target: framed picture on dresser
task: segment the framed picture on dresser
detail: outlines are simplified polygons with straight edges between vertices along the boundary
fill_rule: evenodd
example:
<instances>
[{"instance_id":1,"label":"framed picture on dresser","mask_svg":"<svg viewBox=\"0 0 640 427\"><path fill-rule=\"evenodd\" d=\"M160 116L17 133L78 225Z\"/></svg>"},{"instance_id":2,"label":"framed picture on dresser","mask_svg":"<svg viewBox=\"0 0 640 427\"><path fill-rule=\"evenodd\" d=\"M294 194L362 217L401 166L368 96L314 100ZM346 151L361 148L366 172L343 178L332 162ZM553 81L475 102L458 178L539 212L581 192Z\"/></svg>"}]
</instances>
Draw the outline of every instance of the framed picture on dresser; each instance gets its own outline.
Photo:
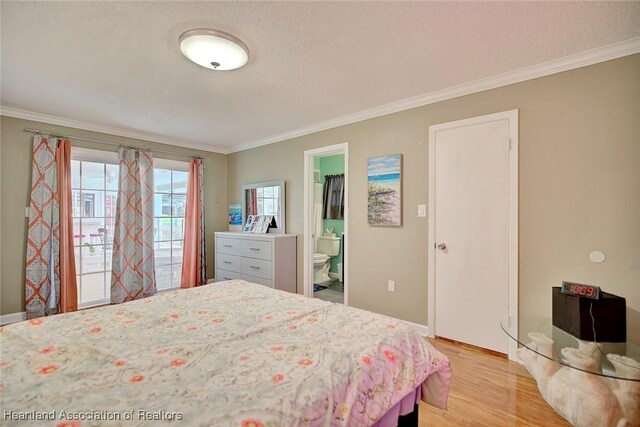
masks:
<instances>
[{"instance_id":1,"label":"framed picture on dresser","mask_svg":"<svg viewBox=\"0 0 640 427\"><path fill-rule=\"evenodd\" d=\"M242 231L246 233L265 234L268 232L270 228L275 227L275 220L273 215L250 215Z\"/></svg>"},{"instance_id":2,"label":"framed picture on dresser","mask_svg":"<svg viewBox=\"0 0 640 427\"><path fill-rule=\"evenodd\" d=\"M252 232L252 228L255 228L256 223L255 219L257 215L249 215L245 224L242 231L246 233L248 233Z\"/></svg>"}]
</instances>

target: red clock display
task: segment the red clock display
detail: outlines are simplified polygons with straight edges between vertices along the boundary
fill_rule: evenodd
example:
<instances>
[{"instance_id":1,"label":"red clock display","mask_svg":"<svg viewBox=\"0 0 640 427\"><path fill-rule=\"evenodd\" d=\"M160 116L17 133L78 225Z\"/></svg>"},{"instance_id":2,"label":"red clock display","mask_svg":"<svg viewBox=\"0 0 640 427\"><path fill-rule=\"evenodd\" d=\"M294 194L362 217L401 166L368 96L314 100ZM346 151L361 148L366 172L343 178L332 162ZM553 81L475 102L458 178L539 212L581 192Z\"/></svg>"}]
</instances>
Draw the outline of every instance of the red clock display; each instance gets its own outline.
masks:
<instances>
[{"instance_id":1,"label":"red clock display","mask_svg":"<svg viewBox=\"0 0 640 427\"><path fill-rule=\"evenodd\" d=\"M563 281L561 293L577 296L589 298L594 299L599 299L600 295L600 289L598 286L594 286L575 283Z\"/></svg>"}]
</instances>

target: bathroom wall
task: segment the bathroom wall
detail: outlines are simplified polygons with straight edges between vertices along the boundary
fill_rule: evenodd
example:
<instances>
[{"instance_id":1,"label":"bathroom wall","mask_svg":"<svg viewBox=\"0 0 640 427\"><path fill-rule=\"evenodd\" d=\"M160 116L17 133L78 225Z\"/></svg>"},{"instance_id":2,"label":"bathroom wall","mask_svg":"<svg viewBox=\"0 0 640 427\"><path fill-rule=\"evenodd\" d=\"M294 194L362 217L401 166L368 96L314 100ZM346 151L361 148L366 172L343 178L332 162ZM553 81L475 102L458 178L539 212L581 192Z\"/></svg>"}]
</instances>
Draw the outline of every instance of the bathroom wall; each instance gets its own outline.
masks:
<instances>
[{"instance_id":1,"label":"bathroom wall","mask_svg":"<svg viewBox=\"0 0 640 427\"><path fill-rule=\"evenodd\" d=\"M319 166L318 168L321 172L321 181L324 186L326 175L332 175L344 173L345 157L344 155L335 155L331 156L319 157ZM340 237L344 230L344 220L335 220L325 219L323 222L323 233L329 228L332 228L337 237ZM338 268L337 264L342 262L342 252L337 256L332 258L330 272L338 273Z\"/></svg>"}]
</instances>

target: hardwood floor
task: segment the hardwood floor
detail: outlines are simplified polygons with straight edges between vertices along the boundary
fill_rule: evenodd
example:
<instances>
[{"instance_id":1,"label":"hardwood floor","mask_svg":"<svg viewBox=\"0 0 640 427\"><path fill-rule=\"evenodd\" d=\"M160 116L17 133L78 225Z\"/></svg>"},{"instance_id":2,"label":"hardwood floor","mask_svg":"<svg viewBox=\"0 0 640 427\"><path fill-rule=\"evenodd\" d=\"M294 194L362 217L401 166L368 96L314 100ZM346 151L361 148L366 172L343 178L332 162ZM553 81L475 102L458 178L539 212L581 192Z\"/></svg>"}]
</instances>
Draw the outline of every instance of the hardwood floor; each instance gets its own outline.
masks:
<instances>
[{"instance_id":1,"label":"hardwood floor","mask_svg":"<svg viewBox=\"0 0 640 427\"><path fill-rule=\"evenodd\" d=\"M520 426L569 426L570 424L554 411L541 397L535 381L521 364L509 361L504 356L463 344L440 339L428 340L450 359L453 375L447 411L440 410L420 402L419 426Z\"/></svg>"}]
</instances>

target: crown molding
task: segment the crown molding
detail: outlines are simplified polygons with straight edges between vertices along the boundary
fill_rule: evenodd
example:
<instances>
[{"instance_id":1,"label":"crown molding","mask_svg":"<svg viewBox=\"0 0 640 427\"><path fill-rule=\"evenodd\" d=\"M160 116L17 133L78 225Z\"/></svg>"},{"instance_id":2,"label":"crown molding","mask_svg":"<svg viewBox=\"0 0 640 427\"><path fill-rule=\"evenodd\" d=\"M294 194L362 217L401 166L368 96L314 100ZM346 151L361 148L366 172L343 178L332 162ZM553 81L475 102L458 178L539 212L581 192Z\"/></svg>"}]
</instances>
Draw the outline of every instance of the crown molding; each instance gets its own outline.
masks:
<instances>
[{"instance_id":1,"label":"crown molding","mask_svg":"<svg viewBox=\"0 0 640 427\"><path fill-rule=\"evenodd\" d=\"M54 125L107 134L122 137L159 143L209 152L227 154L229 150L225 147L194 143L187 142L149 133L137 131L111 126L82 121L15 108L4 106L0 106L0 115Z\"/></svg>"},{"instance_id":2,"label":"crown molding","mask_svg":"<svg viewBox=\"0 0 640 427\"><path fill-rule=\"evenodd\" d=\"M640 53L640 36L631 39L546 62L462 84L380 106L328 120L305 127L263 138L235 145L228 150L228 154L246 150L322 131L414 108L521 82L563 72L630 55Z\"/></svg>"},{"instance_id":3,"label":"crown molding","mask_svg":"<svg viewBox=\"0 0 640 427\"><path fill-rule=\"evenodd\" d=\"M228 154L247 150L322 131L410 109L525 81L571 70L630 55L640 53L640 36L631 39L539 64L481 79L394 102L289 131L227 147L187 142L149 133L135 131L117 127L97 124L29 111L11 107L0 106L0 115L101 133L217 153Z\"/></svg>"}]
</instances>

